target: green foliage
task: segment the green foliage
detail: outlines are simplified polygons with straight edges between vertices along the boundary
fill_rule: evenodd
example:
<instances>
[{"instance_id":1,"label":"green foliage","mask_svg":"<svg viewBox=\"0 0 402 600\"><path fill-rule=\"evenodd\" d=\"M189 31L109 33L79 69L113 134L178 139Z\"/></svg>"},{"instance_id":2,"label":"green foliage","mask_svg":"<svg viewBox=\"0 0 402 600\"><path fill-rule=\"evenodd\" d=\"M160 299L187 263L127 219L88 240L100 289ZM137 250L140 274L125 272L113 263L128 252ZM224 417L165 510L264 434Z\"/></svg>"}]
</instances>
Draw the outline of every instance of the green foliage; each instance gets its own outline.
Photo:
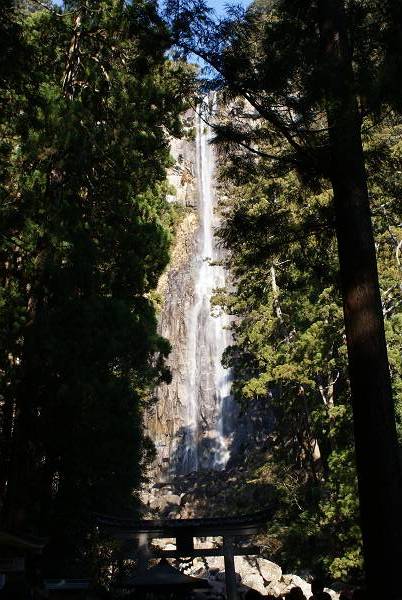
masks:
<instances>
[{"instance_id":1,"label":"green foliage","mask_svg":"<svg viewBox=\"0 0 402 600\"><path fill-rule=\"evenodd\" d=\"M0 299L1 441L3 454L0 477L3 526L52 536L47 558L56 575L63 562L72 573L89 548L85 540L95 512L134 514L136 495L150 448L142 433L142 411L156 384L170 376L164 364L170 344L157 334L154 306L149 298L168 260L175 215L166 200L165 172L170 163L168 134L181 135L180 117L193 77L184 64L171 62L164 56L169 44L166 30L157 15L154 2L125 3L119 0L70 2L64 12L58 9L27 11L10 9L4 26L11 34L2 40L23 61L24 75L14 81L2 61L2 103L13 102L17 110L0 116L2 178L0 182L1 206L1 261L4 266L1 277Z\"/></svg>"},{"instance_id":2,"label":"green foliage","mask_svg":"<svg viewBox=\"0 0 402 600\"><path fill-rule=\"evenodd\" d=\"M357 578L362 571L361 535L358 523L358 496L354 458L353 429L341 296L338 286L338 269L330 190L323 179L317 192L307 189L293 171L279 177L264 160L257 161L252 171L238 171L238 154L227 155L221 174L222 182L221 208L225 220L218 234L228 252L227 265L234 280L234 292L220 292L215 301L224 305L235 318L233 328L234 343L225 353L225 363L234 369L234 392L245 409L249 403L265 398L267 407L274 411L274 426L269 438L269 456L255 472L254 483L268 482L274 487L279 509L262 542L270 556L289 570L311 569L317 573L328 573L335 579ZM398 120L394 117L377 125L367 125L365 144L390 359L400 428L401 402L400 262L397 249L401 242L398 202L402 188ZM270 154L273 149L261 140L259 149Z\"/></svg>"}]
</instances>

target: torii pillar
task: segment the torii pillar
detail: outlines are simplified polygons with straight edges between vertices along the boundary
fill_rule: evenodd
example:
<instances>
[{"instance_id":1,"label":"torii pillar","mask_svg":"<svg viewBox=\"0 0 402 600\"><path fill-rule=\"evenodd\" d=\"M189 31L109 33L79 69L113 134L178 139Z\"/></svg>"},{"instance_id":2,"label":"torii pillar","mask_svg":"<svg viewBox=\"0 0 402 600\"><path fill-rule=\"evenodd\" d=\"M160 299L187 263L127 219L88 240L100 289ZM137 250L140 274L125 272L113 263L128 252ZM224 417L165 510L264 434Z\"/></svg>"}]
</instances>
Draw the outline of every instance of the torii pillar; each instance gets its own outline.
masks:
<instances>
[{"instance_id":1,"label":"torii pillar","mask_svg":"<svg viewBox=\"0 0 402 600\"><path fill-rule=\"evenodd\" d=\"M233 536L223 536L223 543L224 556L225 572L226 594L228 600L237 600L239 599L237 586L234 557L234 540Z\"/></svg>"}]
</instances>

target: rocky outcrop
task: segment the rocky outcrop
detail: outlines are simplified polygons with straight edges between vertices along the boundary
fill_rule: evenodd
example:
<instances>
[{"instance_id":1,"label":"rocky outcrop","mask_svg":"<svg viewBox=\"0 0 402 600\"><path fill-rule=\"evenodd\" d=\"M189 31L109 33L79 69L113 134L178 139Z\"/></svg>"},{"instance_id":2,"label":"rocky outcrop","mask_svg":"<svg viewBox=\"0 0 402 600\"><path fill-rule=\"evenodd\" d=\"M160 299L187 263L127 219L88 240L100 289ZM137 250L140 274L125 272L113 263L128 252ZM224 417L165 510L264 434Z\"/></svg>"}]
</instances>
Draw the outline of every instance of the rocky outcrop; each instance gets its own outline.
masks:
<instances>
[{"instance_id":1,"label":"rocky outcrop","mask_svg":"<svg viewBox=\"0 0 402 600\"><path fill-rule=\"evenodd\" d=\"M196 155L196 145L194 137L187 134L194 126L194 111L188 111L184 117L185 133L184 137L179 139L171 138L170 151L175 164L168 172L167 178L172 187L171 192L168 196L168 201L177 203L183 206L197 208L197 195L196 178L197 174Z\"/></svg>"},{"instance_id":2,"label":"rocky outcrop","mask_svg":"<svg viewBox=\"0 0 402 600\"><path fill-rule=\"evenodd\" d=\"M187 353L184 341L187 335L187 316L194 299L194 283L192 273L192 261L196 252L199 221L197 210L198 195L196 171L196 145L193 136L189 135L194 127L194 111L189 111L183 117L185 134L182 139L171 139L171 154L175 163L168 173L168 178L171 188L168 200L181 207L181 218L176 230L169 267L161 277L157 291L162 299L162 306L159 316L159 333L170 341L172 349L168 362L172 375L171 385L163 385L156 391L157 403L149 409L145 419L145 430L155 445L157 454L153 479L160 480L167 476L170 461L177 432L183 425L183 401L186 395Z\"/></svg>"},{"instance_id":3,"label":"rocky outcrop","mask_svg":"<svg viewBox=\"0 0 402 600\"><path fill-rule=\"evenodd\" d=\"M189 518L201 516L211 517L243 515L249 513L253 510L260 510L272 506L273 496L273 487L262 479L256 480L252 478L252 467L247 468L243 465L237 465L232 468L219 472L218 477L216 471L200 471L181 476L170 478L169 482L151 482L144 490L142 498L144 505L144 515L150 518Z\"/></svg>"},{"instance_id":4,"label":"rocky outcrop","mask_svg":"<svg viewBox=\"0 0 402 600\"><path fill-rule=\"evenodd\" d=\"M311 596L311 584L300 576L291 574L283 574L280 566L266 559L256 556L236 556L235 565L239 590L241 596L249 589L254 589L264 596L271 595L277 598L281 598L294 587L300 587L308 600ZM221 598L225 591L224 561L223 557L196 558L182 570L188 574L198 577L207 578L212 586L213 594ZM339 594L332 590L326 589L333 600L339 600ZM196 597L202 598L207 596L201 593Z\"/></svg>"},{"instance_id":5,"label":"rocky outcrop","mask_svg":"<svg viewBox=\"0 0 402 600\"><path fill-rule=\"evenodd\" d=\"M163 275L159 283L158 290L163 298L163 305L159 320L159 332L171 342L172 350L168 362L172 375L172 380L170 384L161 386L157 391L157 402L150 412L146 422L148 433L156 446L158 461L162 472L168 471L170 457L173 451L173 444L177 433L183 425L183 400L187 388L186 375L187 353L183 340L186 336L187 330L186 315L192 304L194 292L194 287L191 272L191 262L196 242L196 235L198 228L198 218L194 212L188 211L177 228L169 270Z\"/></svg>"}]
</instances>

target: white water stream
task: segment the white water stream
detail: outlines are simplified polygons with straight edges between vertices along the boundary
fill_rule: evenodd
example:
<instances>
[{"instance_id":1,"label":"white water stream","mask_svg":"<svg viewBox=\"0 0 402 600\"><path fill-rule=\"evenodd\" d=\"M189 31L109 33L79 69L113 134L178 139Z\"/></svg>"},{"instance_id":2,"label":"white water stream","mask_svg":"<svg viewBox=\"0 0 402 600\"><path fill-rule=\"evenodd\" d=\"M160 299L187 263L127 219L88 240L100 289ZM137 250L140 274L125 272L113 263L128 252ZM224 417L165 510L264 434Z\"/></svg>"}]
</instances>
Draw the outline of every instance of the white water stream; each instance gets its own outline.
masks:
<instances>
[{"instance_id":1,"label":"white water stream","mask_svg":"<svg viewBox=\"0 0 402 600\"><path fill-rule=\"evenodd\" d=\"M213 136L212 128L206 123L213 117L213 97L209 96L196 118L197 170L199 205L199 230L196 255L193 260L194 300L187 317L187 361L186 404L183 416L183 432L180 451L177 455L179 459L173 466L174 472L187 473L201 469L221 469L225 467L229 457L232 403L230 394L231 380L230 370L224 368L221 361L224 350L230 344L229 317L220 310L214 317L211 313L211 297L215 289L225 287L225 272L223 266L211 264L220 259L220 252L214 236L214 231L219 222L216 212L215 173L215 156L213 147L210 143Z\"/></svg>"}]
</instances>

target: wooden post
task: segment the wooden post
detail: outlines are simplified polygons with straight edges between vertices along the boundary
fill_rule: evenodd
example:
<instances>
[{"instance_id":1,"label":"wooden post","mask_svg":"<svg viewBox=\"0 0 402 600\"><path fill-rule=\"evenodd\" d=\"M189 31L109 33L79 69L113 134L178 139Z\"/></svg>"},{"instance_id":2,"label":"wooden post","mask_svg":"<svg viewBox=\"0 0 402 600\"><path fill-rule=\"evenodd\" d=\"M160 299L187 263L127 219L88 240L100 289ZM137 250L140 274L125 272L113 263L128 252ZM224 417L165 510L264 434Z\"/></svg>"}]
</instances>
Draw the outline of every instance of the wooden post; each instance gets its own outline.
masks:
<instances>
[{"instance_id":1,"label":"wooden post","mask_svg":"<svg viewBox=\"0 0 402 600\"><path fill-rule=\"evenodd\" d=\"M138 539L138 549L137 558L138 556L137 571L139 572L143 572L147 570L148 566L149 559L151 555L151 552L149 546L148 539L148 535L145 533L141 533Z\"/></svg>"},{"instance_id":2,"label":"wooden post","mask_svg":"<svg viewBox=\"0 0 402 600\"><path fill-rule=\"evenodd\" d=\"M238 600L238 592L237 588L235 567L234 558L234 540L233 536L224 536L223 541L224 558L225 570L225 576L226 590L227 600Z\"/></svg>"},{"instance_id":3,"label":"wooden post","mask_svg":"<svg viewBox=\"0 0 402 600\"><path fill-rule=\"evenodd\" d=\"M176 547L178 554L182 557L189 557L194 551L194 540L193 536L190 532L183 530L176 536Z\"/></svg>"}]
</instances>

